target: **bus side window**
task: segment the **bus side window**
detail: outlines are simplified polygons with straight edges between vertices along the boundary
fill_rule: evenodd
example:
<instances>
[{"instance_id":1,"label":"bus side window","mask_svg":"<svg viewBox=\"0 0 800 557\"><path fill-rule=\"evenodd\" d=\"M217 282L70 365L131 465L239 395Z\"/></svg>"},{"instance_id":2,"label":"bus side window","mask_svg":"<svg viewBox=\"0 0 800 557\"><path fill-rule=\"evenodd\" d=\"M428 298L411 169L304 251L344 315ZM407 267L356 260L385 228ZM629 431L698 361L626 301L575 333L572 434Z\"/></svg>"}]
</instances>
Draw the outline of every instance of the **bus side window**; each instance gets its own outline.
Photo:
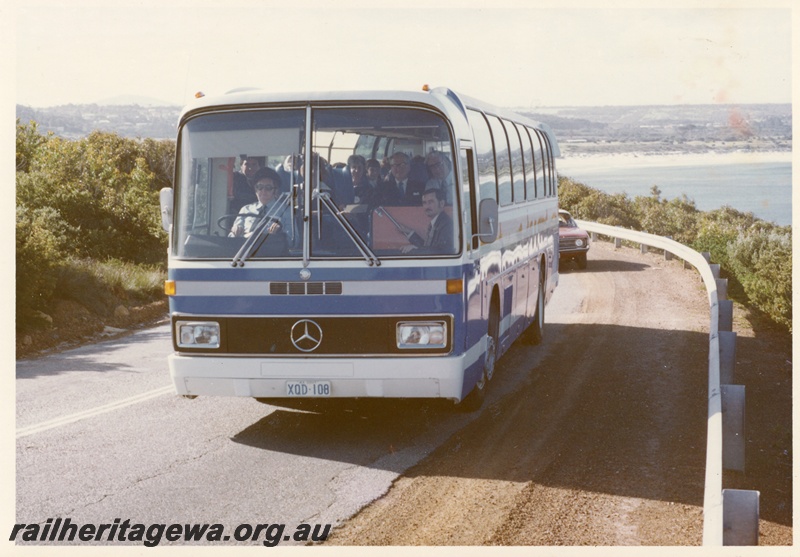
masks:
<instances>
[{"instance_id":1,"label":"bus side window","mask_svg":"<svg viewBox=\"0 0 800 557\"><path fill-rule=\"evenodd\" d=\"M469 121L473 128L475 144L475 152L477 160L477 171L476 175L480 195L478 196L480 200L487 199L493 199L497 200L497 178L495 170L495 159L491 133L489 130L489 126L483 114L472 110L468 110Z\"/></svg>"}]
</instances>

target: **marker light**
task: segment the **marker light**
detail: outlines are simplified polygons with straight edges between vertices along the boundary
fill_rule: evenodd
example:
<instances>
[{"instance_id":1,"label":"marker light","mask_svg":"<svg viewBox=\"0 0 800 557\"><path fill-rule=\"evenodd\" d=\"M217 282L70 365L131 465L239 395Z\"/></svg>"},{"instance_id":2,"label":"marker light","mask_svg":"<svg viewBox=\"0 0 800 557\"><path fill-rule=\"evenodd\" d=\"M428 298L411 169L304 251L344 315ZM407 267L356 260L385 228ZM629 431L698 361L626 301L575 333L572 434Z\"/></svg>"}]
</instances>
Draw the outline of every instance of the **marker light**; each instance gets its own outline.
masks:
<instances>
[{"instance_id":1,"label":"marker light","mask_svg":"<svg viewBox=\"0 0 800 557\"><path fill-rule=\"evenodd\" d=\"M176 282L173 280L166 280L164 286L164 290L166 295L168 296L172 296L176 294Z\"/></svg>"},{"instance_id":2,"label":"marker light","mask_svg":"<svg viewBox=\"0 0 800 557\"><path fill-rule=\"evenodd\" d=\"M461 294L463 291L463 281L460 277L459 279L448 279L446 282L446 290L447 294Z\"/></svg>"},{"instance_id":3,"label":"marker light","mask_svg":"<svg viewBox=\"0 0 800 557\"><path fill-rule=\"evenodd\" d=\"M424 84L422 87L422 90L425 92L429 92L430 90L430 88L428 84Z\"/></svg>"}]
</instances>

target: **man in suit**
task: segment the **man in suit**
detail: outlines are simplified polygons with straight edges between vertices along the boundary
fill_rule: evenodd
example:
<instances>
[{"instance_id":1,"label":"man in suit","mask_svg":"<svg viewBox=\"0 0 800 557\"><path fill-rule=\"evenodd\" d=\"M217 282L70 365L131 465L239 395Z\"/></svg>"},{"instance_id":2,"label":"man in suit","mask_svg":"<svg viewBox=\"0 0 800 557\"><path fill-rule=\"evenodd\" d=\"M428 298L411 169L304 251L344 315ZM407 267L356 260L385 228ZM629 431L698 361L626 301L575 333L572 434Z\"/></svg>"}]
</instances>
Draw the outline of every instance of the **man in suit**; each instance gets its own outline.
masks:
<instances>
[{"instance_id":1,"label":"man in suit","mask_svg":"<svg viewBox=\"0 0 800 557\"><path fill-rule=\"evenodd\" d=\"M454 187L454 178L452 172L452 166L448 158L445 154L438 151L432 151L426 157L425 162L429 177L430 177L426 185L426 189L437 188L441 189L448 195L452 196L454 194L448 193L453 191Z\"/></svg>"},{"instance_id":2,"label":"man in suit","mask_svg":"<svg viewBox=\"0 0 800 557\"><path fill-rule=\"evenodd\" d=\"M257 198L254 189L254 177L256 172L260 170L261 166L259 158L244 154L240 155L241 161L241 171L235 171L233 174L233 198L230 200L228 213L236 213L245 205L256 202Z\"/></svg>"},{"instance_id":3,"label":"man in suit","mask_svg":"<svg viewBox=\"0 0 800 557\"><path fill-rule=\"evenodd\" d=\"M378 205L399 206L420 206L422 194L426 185L421 181L410 178L411 164L410 158L406 153L398 152L391 156L391 170L389 175L378 190Z\"/></svg>"},{"instance_id":4,"label":"man in suit","mask_svg":"<svg viewBox=\"0 0 800 557\"><path fill-rule=\"evenodd\" d=\"M431 219L426 236L424 238L409 228L404 229L410 244L400 249L404 254L416 250L423 253L450 254L454 253L454 230L453 221L444 210L445 206L445 193L438 188L432 188L425 191L422 196L422 204L425 214Z\"/></svg>"}]
</instances>

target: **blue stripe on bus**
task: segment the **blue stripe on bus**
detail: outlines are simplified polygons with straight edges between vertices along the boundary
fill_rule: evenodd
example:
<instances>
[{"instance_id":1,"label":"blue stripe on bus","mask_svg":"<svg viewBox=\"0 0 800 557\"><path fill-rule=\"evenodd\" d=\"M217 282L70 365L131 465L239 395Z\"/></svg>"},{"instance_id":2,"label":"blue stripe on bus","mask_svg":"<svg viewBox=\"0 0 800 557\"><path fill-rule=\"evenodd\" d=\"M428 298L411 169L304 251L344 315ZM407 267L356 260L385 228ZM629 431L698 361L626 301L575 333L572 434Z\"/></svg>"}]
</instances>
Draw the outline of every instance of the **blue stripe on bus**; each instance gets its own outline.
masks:
<instances>
[{"instance_id":1,"label":"blue stripe on bus","mask_svg":"<svg viewBox=\"0 0 800 557\"><path fill-rule=\"evenodd\" d=\"M337 268L309 267L312 281L388 280L442 280L462 277L462 268L471 268L472 264L464 265L460 262L450 266L422 267L418 266L400 267L381 267L373 268L365 267ZM299 264L294 268L271 267L267 268L254 266L241 268L170 268L168 277L173 280L205 280L214 281L218 280L235 281L300 281L299 273L303 266Z\"/></svg>"},{"instance_id":2,"label":"blue stripe on bus","mask_svg":"<svg viewBox=\"0 0 800 557\"><path fill-rule=\"evenodd\" d=\"M453 314L458 321L462 318L462 297L458 295L442 295L438 296L375 296L365 297L351 296L347 297L331 296L273 296L269 297L243 296L173 297L170 301L170 312L203 315L311 315L395 314L400 315L410 314L443 313Z\"/></svg>"}]
</instances>

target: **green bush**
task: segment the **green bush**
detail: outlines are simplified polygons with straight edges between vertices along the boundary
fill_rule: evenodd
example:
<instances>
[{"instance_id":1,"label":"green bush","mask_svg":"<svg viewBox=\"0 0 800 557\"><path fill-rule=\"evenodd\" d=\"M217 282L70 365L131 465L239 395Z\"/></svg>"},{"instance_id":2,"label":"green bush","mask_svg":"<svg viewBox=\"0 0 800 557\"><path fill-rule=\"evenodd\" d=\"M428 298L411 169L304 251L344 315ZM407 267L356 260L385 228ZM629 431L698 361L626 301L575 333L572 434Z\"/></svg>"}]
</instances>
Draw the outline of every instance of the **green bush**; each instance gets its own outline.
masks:
<instances>
[{"instance_id":1,"label":"green bush","mask_svg":"<svg viewBox=\"0 0 800 557\"><path fill-rule=\"evenodd\" d=\"M17 311L24 327L25 316L37 309L44 309L53 296L56 283L70 276L81 276L99 292L96 280L78 273L74 262L90 260L95 265L111 260L148 269L164 260L167 234L162 230L158 194L161 188L171 183L175 142L126 139L115 134L95 132L83 139L71 140L38 133L36 123L21 125L17 122L17 163L16 186L17 222ZM71 261L72 273L65 271L67 261Z\"/></svg>"},{"instance_id":2,"label":"green bush","mask_svg":"<svg viewBox=\"0 0 800 557\"><path fill-rule=\"evenodd\" d=\"M792 325L792 249L791 234L790 230L772 229L759 227L753 230L740 231L737 237L727 245L728 266L741 284L748 298L754 306L769 315L777 322L791 329Z\"/></svg>"},{"instance_id":3,"label":"green bush","mask_svg":"<svg viewBox=\"0 0 800 557\"><path fill-rule=\"evenodd\" d=\"M689 244L696 238L698 227L698 212L693 201L684 196L667 201L660 198L661 192L657 187L653 186L650 197L637 196L632 203L637 219L640 224L639 229L645 232L661 236L670 237L679 242Z\"/></svg>"},{"instance_id":4,"label":"green bush","mask_svg":"<svg viewBox=\"0 0 800 557\"><path fill-rule=\"evenodd\" d=\"M64 223L56 209L49 207L34 209L18 206L16 212L16 307L18 316L23 319L35 310L45 309L54 291L59 271L65 259L65 249L68 226Z\"/></svg>"}]
</instances>

